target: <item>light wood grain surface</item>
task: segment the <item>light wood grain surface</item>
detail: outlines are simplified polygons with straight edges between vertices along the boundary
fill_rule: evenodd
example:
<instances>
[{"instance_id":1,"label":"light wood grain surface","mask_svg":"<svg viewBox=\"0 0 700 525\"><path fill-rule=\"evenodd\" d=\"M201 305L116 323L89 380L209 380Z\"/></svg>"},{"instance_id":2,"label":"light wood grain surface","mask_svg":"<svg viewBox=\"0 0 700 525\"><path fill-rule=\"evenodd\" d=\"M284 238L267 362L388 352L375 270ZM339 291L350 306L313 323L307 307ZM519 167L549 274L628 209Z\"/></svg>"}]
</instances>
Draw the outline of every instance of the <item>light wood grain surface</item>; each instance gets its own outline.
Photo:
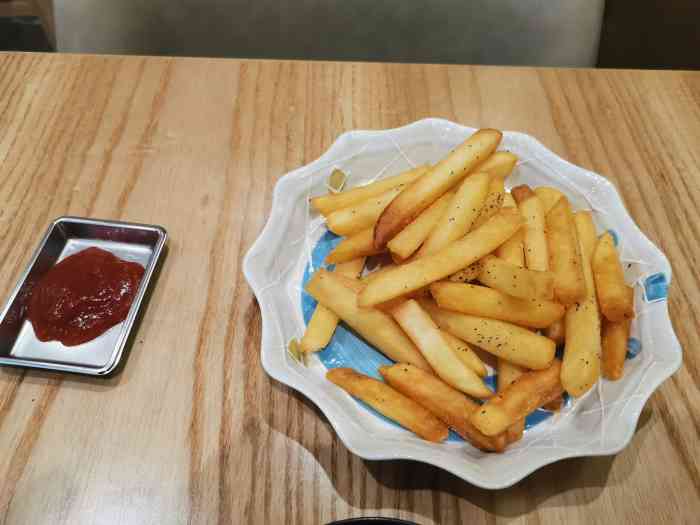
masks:
<instances>
[{"instance_id":1,"label":"light wood grain surface","mask_svg":"<svg viewBox=\"0 0 700 525\"><path fill-rule=\"evenodd\" d=\"M4 368L0 373L0 524L319 523L356 515L398 516L425 523L696 523L700 510L700 270L700 73L641 72L373 64L281 62L0 54L0 289L3 298L8 294L51 218L69 214L161 224L170 231L169 252L123 373L106 380ZM570 161L603 174L616 182L638 226L669 256L675 272L670 296L671 316L685 352L683 368L648 401L631 444L616 457L572 459L545 467L511 489L495 492L478 489L436 468L411 462L366 462L349 454L318 410L301 396L266 376L259 363L260 312L240 270L243 257L266 221L274 183L283 174L320 156L339 133L355 128L392 128L427 116L529 133Z\"/></svg>"}]
</instances>

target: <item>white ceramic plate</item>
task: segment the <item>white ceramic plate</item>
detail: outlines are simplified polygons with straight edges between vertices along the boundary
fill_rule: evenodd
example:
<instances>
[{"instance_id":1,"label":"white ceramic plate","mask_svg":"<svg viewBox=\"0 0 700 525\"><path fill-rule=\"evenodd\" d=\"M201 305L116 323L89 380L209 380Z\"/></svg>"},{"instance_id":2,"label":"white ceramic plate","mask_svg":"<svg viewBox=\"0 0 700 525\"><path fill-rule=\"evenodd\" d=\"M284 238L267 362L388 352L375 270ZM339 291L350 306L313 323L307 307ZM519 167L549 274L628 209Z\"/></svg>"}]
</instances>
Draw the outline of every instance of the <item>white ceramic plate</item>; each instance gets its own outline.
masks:
<instances>
[{"instance_id":1,"label":"white ceramic plate","mask_svg":"<svg viewBox=\"0 0 700 525\"><path fill-rule=\"evenodd\" d=\"M377 377L376 369L387 360L342 326L327 349L310 357L305 368L288 354L286 347L291 338L301 338L314 301L303 293L303 282L322 262L324 255L338 240L326 230L323 218L309 208L308 197L326 193L328 176L335 167L349 175L348 186L355 186L403 171L420 163L435 162L476 130L439 119L425 119L401 128L378 131L355 131L343 134L321 158L282 177L275 187L271 215L264 229L244 259L244 273L259 302L262 313L262 364L269 375L308 396L324 413L345 445L354 453L368 460L407 459L431 463L481 487L492 489L508 487L542 466L568 457L616 454L631 440L643 405L656 388L681 366L682 352L668 316L666 296L672 270L664 254L646 238L629 216L614 186L601 176L564 161L527 134L506 131L500 148L512 151L521 159L507 183L508 188L520 184L556 186L569 197L575 209L591 209L599 231L612 230L617 238L628 282L634 282L637 317L633 324L624 378L616 382L602 380L586 395L575 401L569 400L558 414L540 412L529 419L529 427L522 440L502 454L483 453L455 437L440 445L427 442L383 418L323 378L328 367L349 366Z\"/></svg>"}]
</instances>

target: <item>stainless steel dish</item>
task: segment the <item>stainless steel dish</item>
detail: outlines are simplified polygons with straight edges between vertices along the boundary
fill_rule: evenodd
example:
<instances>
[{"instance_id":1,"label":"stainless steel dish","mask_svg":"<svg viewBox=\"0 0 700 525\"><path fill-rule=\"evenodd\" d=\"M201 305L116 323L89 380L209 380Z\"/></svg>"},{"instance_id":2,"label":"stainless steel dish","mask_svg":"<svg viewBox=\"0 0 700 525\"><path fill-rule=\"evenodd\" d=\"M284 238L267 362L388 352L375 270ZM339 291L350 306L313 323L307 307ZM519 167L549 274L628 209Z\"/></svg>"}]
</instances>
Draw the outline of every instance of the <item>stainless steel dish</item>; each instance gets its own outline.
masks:
<instances>
[{"instance_id":1,"label":"stainless steel dish","mask_svg":"<svg viewBox=\"0 0 700 525\"><path fill-rule=\"evenodd\" d=\"M74 217L62 217L53 221L0 314L0 365L12 365L94 375L106 375L115 370L120 362L151 281L160 259L167 239L167 233L162 227L113 221L106 221ZM22 314L22 294L28 290L27 283L35 282L52 266L63 259L88 247L99 247L112 253L123 260L136 262L144 266L145 271L126 319L91 341L80 345L67 347L57 341L42 342L37 339L30 323Z\"/></svg>"}]
</instances>

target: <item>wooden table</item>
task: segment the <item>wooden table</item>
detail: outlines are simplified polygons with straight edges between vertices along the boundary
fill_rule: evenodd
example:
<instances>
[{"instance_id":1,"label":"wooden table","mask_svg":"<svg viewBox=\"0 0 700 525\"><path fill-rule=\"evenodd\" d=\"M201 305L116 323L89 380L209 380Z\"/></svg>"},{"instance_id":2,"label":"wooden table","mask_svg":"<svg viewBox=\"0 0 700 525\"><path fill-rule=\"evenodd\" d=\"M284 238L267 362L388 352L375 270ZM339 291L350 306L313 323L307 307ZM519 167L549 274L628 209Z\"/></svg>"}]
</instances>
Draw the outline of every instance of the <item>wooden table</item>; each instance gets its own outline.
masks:
<instances>
[{"instance_id":1,"label":"wooden table","mask_svg":"<svg viewBox=\"0 0 700 525\"><path fill-rule=\"evenodd\" d=\"M696 73L217 60L0 54L0 292L6 297L51 218L69 214L163 224L170 232L169 252L124 372L107 380L3 368L0 377L0 524L319 523L350 516L379 514L412 519L420 523L697 523L700 493L700 271L700 74ZM367 462L350 455L317 409L299 395L266 376L259 363L260 311L240 271L242 258L267 219L274 183L281 174L315 159L346 129L395 127L430 115L473 125L526 131L569 160L615 180L637 224L669 256L675 271L670 300L672 319L686 353L683 368L660 388L645 407L633 442L616 457L573 459L545 467L511 489L495 492L478 489L436 468L411 462Z\"/></svg>"}]
</instances>

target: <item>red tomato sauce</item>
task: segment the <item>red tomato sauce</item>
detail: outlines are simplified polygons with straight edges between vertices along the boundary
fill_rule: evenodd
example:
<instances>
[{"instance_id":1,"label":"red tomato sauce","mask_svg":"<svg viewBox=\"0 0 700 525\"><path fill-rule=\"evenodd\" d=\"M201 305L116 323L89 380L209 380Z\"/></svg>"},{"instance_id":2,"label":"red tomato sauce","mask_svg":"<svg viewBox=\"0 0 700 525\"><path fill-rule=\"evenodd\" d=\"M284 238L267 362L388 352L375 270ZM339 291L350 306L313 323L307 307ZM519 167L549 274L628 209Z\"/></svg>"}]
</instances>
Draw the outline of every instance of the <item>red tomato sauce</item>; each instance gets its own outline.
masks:
<instances>
[{"instance_id":1,"label":"red tomato sauce","mask_svg":"<svg viewBox=\"0 0 700 525\"><path fill-rule=\"evenodd\" d=\"M36 282L29 298L27 313L38 339L42 341L57 340L67 346L79 345L97 337L126 318L144 273L144 268L137 263L125 261L100 248L89 248L66 258L54 266Z\"/></svg>"}]
</instances>

